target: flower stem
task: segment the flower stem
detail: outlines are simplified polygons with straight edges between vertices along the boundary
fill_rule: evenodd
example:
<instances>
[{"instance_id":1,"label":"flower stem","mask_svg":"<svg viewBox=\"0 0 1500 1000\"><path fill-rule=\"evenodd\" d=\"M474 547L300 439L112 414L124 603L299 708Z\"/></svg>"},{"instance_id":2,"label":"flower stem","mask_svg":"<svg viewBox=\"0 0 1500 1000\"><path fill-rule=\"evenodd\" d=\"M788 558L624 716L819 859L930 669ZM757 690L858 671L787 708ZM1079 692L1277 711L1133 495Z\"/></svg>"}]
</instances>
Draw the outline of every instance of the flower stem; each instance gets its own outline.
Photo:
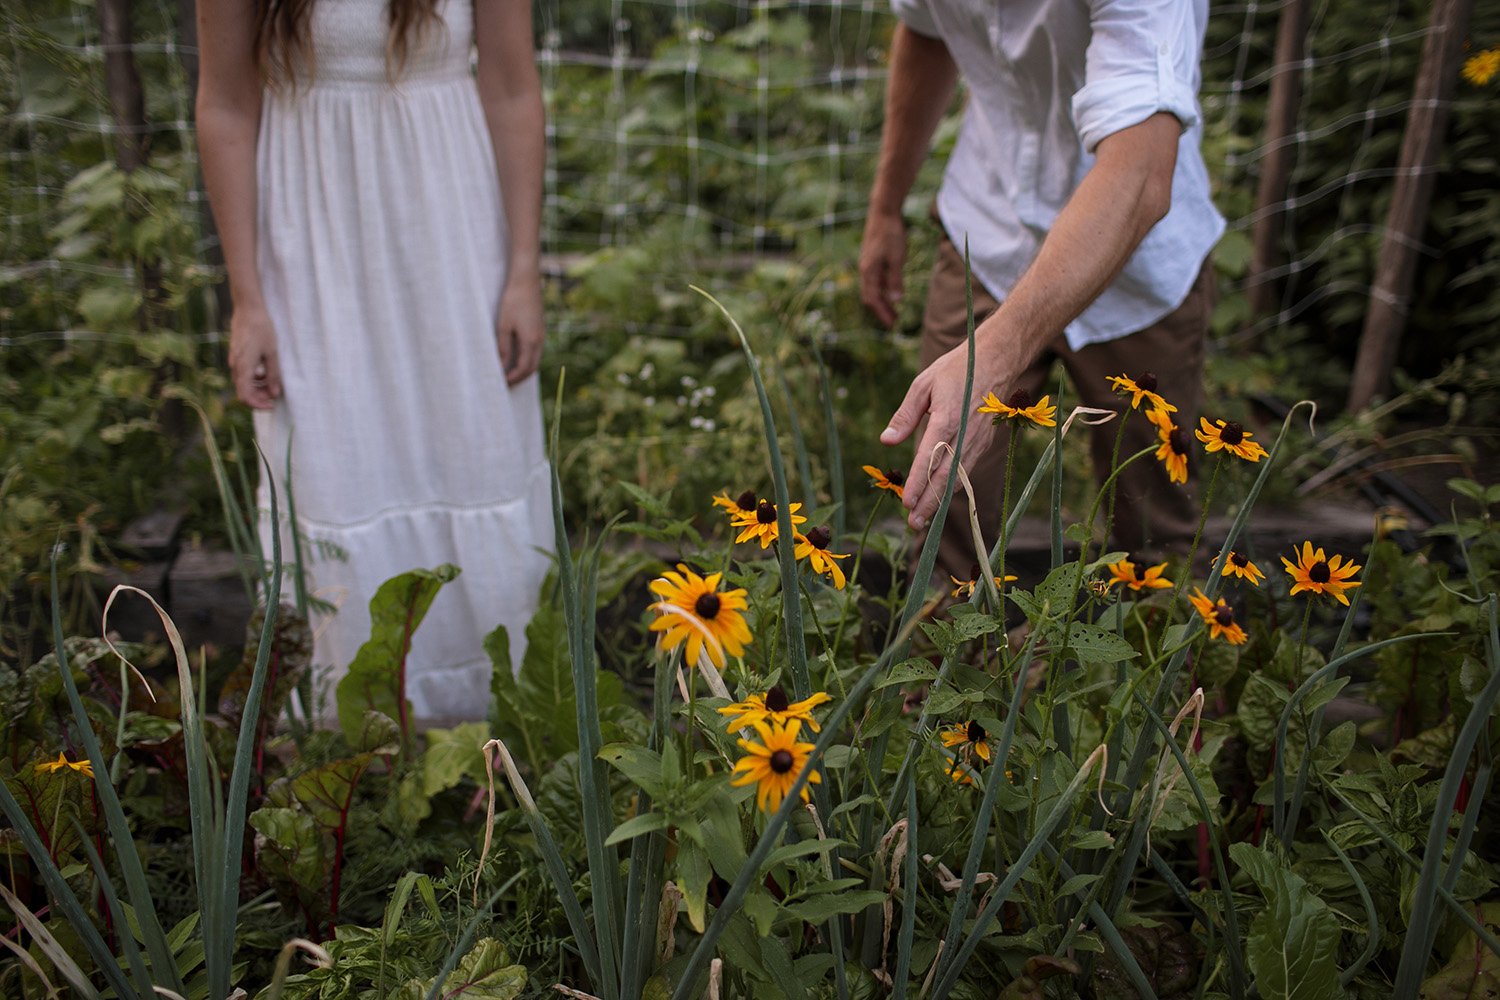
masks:
<instances>
[{"instance_id":1,"label":"flower stem","mask_svg":"<svg viewBox=\"0 0 1500 1000\"><path fill-rule=\"evenodd\" d=\"M1108 546L1113 528L1118 483L1117 479L1111 478L1109 487L1105 530L1104 534L1105 540L1104 544ZM1114 469L1118 461L1126 427L1126 423L1132 410L1126 409L1122 411L1113 446L1109 468Z\"/></svg>"},{"instance_id":2,"label":"flower stem","mask_svg":"<svg viewBox=\"0 0 1500 1000\"><path fill-rule=\"evenodd\" d=\"M1188 553L1185 572L1181 573L1174 589L1167 613L1163 617L1162 645L1165 646L1165 630L1172 625L1172 611L1184 591L1187 580L1192 574L1193 560L1202 538L1217 483L1225 463L1224 454L1219 455L1205 495L1201 513Z\"/></svg>"},{"instance_id":3,"label":"flower stem","mask_svg":"<svg viewBox=\"0 0 1500 1000\"><path fill-rule=\"evenodd\" d=\"M877 495L875 504L864 526L855 556L855 562L848 578L852 583L858 581L866 543L874 522L883 504L884 490ZM858 601L846 600L841 611L833 645L831 649L835 659L840 648L847 621L849 605Z\"/></svg>"}]
</instances>

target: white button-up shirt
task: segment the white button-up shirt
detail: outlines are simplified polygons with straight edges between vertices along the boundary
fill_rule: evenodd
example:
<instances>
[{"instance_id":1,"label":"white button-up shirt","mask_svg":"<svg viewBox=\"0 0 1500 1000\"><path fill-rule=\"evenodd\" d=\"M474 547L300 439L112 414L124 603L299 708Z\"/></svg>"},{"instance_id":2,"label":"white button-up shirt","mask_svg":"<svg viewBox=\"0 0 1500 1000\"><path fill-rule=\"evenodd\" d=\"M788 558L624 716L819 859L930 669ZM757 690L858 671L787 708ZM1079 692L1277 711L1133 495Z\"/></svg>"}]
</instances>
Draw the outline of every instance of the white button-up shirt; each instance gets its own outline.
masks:
<instances>
[{"instance_id":1,"label":"white button-up shirt","mask_svg":"<svg viewBox=\"0 0 1500 1000\"><path fill-rule=\"evenodd\" d=\"M1143 330L1175 309L1187 296L1205 258L1224 230L1224 221L1211 202L1208 176L1201 153L1200 60L1207 13L1207 0L891 0L895 13L912 31L944 41L968 86L969 98L961 129L938 195L938 212L947 233L961 249L967 237L974 276L996 297L1002 299L1031 262L1059 212L1093 164L1093 150L1102 139L1164 110L1182 122L1169 214L1149 232L1116 280L1064 332L1073 349Z\"/></svg>"}]
</instances>

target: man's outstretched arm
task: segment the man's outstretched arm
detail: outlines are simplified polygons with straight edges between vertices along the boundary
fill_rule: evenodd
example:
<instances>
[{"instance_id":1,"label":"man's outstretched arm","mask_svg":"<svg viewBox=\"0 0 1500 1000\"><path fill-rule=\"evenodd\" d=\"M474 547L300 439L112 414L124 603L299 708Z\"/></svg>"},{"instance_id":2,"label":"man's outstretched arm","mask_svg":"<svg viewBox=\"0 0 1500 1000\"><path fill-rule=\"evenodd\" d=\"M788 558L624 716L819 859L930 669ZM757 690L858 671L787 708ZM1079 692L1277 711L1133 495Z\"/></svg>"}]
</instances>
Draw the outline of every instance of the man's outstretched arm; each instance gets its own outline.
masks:
<instances>
[{"instance_id":1,"label":"man's outstretched arm","mask_svg":"<svg viewBox=\"0 0 1500 1000\"><path fill-rule=\"evenodd\" d=\"M933 134L951 99L957 79L957 70L945 43L902 25L897 26L892 42L880 154L863 236L859 264L862 301L884 327L892 326L904 288L903 277L907 241L901 208L927 155Z\"/></svg>"},{"instance_id":2,"label":"man's outstretched arm","mask_svg":"<svg viewBox=\"0 0 1500 1000\"><path fill-rule=\"evenodd\" d=\"M1006 400L1012 382L1056 336L1109 286L1149 231L1168 212L1182 122L1163 111L1107 137L1098 143L1095 163L1058 216L1035 259L996 312L975 331L976 362L972 397L963 399L967 345L952 350L916 377L880 440L889 446L907 439L924 417L929 418L907 478L904 501L913 527L924 527L936 511L945 481L946 464L933 454L939 442L953 443L964 408L971 413L986 390ZM964 452L972 456L990 445L994 428L983 418L970 421Z\"/></svg>"}]
</instances>

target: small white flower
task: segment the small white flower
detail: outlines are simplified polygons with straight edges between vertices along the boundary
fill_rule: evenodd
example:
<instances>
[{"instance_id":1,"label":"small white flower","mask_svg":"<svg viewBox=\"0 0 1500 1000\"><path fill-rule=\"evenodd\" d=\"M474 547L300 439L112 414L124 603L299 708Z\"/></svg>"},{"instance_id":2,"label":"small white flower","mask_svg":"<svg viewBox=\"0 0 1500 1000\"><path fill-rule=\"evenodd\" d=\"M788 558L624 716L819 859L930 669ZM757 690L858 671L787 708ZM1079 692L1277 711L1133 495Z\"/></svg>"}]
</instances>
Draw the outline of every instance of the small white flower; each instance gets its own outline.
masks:
<instances>
[{"instance_id":1,"label":"small white flower","mask_svg":"<svg viewBox=\"0 0 1500 1000\"><path fill-rule=\"evenodd\" d=\"M655 406L656 400L654 396L646 396L643 401L643 404L648 407Z\"/></svg>"},{"instance_id":2,"label":"small white flower","mask_svg":"<svg viewBox=\"0 0 1500 1000\"><path fill-rule=\"evenodd\" d=\"M616 380L620 385L628 386L631 382L631 376L627 373L621 372L616 375Z\"/></svg>"}]
</instances>

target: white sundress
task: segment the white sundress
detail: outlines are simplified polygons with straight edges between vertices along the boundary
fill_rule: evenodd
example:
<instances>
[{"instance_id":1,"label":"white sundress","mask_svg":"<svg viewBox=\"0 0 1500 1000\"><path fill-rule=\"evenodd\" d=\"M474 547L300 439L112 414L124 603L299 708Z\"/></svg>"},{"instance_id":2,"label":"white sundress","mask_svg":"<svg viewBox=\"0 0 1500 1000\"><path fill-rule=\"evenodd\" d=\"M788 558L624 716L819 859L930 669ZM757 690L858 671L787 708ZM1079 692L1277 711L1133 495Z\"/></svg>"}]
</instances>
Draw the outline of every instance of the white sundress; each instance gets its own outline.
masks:
<instances>
[{"instance_id":1,"label":"white sundress","mask_svg":"<svg viewBox=\"0 0 1500 1000\"><path fill-rule=\"evenodd\" d=\"M499 623L508 626L513 663L519 665L552 545L551 500L536 377L508 388L493 334L506 271L506 234L493 148L471 67L472 0L443 0L441 21L416 40L394 85L387 76L385 0L318 0L310 24L316 66L311 80L265 94L258 144L258 267L270 316L275 326L284 394L273 410L255 413L256 437L280 483L291 445L293 494L313 593L338 605L337 613L316 623L315 658L325 683L340 678L369 634L368 602L383 580L411 569L456 563L463 573L439 593L412 643L405 688L418 722L440 724L486 716L490 667L481 639ZM330 685L324 718L334 714ZM269 556L269 521L262 521Z\"/></svg>"}]
</instances>

